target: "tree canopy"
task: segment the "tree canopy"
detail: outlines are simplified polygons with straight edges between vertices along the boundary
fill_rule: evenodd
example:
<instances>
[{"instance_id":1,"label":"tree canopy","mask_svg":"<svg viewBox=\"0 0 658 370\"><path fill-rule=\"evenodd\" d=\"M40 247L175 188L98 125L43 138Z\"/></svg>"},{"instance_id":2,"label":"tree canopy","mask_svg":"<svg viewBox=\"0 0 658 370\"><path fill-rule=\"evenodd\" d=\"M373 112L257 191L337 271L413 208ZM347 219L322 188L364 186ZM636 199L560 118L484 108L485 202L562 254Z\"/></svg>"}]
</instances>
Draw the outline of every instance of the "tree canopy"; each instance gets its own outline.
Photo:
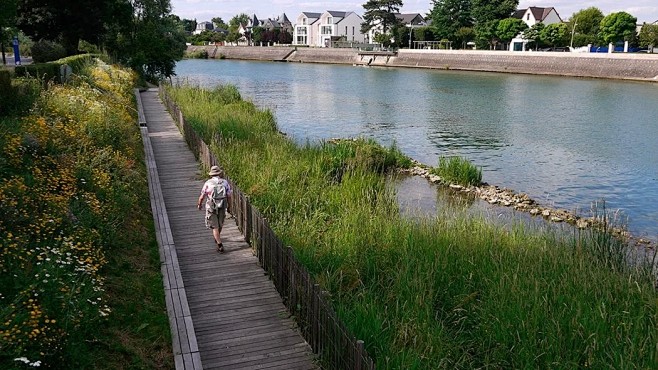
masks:
<instances>
[{"instance_id":1,"label":"tree canopy","mask_svg":"<svg viewBox=\"0 0 658 370\"><path fill-rule=\"evenodd\" d=\"M621 12L611 13L603 18L600 24L600 35L604 42L609 43L615 43L619 41L632 41L636 34L636 26L637 18L623 11Z\"/></svg>"},{"instance_id":2,"label":"tree canopy","mask_svg":"<svg viewBox=\"0 0 658 370\"><path fill-rule=\"evenodd\" d=\"M658 24L648 24L644 23L639 34L639 44L641 47L658 46Z\"/></svg>"},{"instance_id":3,"label":"tree canopy","mask_svg":"<svg viewBox=\"0 0 658 370\"><path fill-rule=\"evenodd\" d=\"M99 47L142 74L146 78L155 79L172 75L175 61L182 58L185 48L185 41L182 23L178 17L171 15L170 0L80 0L63 2L58 0L18 0L18 27L35 41L46 40L60 43L69 55L76 54L81 40Z\"/></svg>"},{"instance_id":4,"label":"tree canopy","mask_svg":"<svg viewBox=\"0 0 658 370\"><path fill-rule=\"evenodd\" d=\"M429 15L434 33L437 39L446 39L453 40L457 38L458 31L462 28L471 28L473 25L473 20L471 16L471 0L432 0L433 6Z\"/></svg>"},{"instance_id":5,"label":"tree canopy","mask_svg":"<svg viewBox=\"0 0 658 370\"><path fill-rule=\"evenodd\" d=\"M496 29L496 33L499 39L504 42L508 43L515 37L520 33L524 31L528 28L527 24L522 20L517 18L506 18L498 22Z\"/></svg>"},{"instance_id":6,"label":"tree canopy","mask_svg":"<svg viewBox=\"0 0 658 370\"><path fill-rule=\"evenodd\" d=\"M363 6L365 12L363 18L363 22L361 25L361 32L366 33L376 26L381 26L382 34L386 34L390 29L395 27L399 22L396 16L403 4L402 0L368 0Z\"/></svg>"},{"instance_id":7,"label":"tree canopy","mask_svg":"<svg viewBox=\"0 0 658 370\"><path fill-rule=\"evenodd\" d=\"M471 0L471 14L474 19L476 24L482 24L489 21L498 21L507 18L509 18L518 7L519 0Z\"/></svg>"},{"instance_id":8,"label":"tree canopy","mask_svg":"<svg viewBox=\"0 0 658 370\"><path fill-rule=\"evenodd\" d=\"M553 23L545 26L540 32L540 39L544 42L551 46L555 46L559 44L566 44L567 29L567 25L564 23Z\"/></svg>"}]
</instances>

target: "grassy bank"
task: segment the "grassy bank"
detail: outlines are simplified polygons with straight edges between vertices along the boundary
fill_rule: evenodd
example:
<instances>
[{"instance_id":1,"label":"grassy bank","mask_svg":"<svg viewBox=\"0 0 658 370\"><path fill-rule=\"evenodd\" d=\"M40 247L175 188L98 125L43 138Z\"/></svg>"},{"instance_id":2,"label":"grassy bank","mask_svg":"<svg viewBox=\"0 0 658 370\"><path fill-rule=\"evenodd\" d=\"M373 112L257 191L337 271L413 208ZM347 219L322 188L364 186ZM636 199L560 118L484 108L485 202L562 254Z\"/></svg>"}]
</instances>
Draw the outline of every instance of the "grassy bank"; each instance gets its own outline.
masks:
<instances>
[{"instance_id":1,"label":"grassy bank","mask_svg":"<svg viewBox=\"0 0 658 370\"><path fill-rule=\"evenodd\" d=\"M169 89L190 123L210 142L216 135L222 139L214 148L227 173L266 216L275 229L331 295L336 310L357 338L364 340L379 369L492 368L655 368L658 363L657 295L646 266L628 264L601 250L628 253L609 238L602 238L588 232L566 243L549 234L534 234L519 226L507 229L495 227L481 219L448 215L420 221L401 218L393 193L386 185L386 170L410 164L395 148L386 149L366 140L299 146L278 134L273 116L242 100L235 88L228 86L209 91L188 87Z\"/></svg>"},{"instance_id":2,"label":"grassy bank","mask_svg":"<svg viewBox=\"0 0 658 370\"><path fill-rule=\"evenodd\" d=\"M66 85L49 84L45 90L42 81L19 79L12 81L12 107L0 116L0 142L3 148L0 158L0 356L0 369L41 367L50 368L174 368L156 243L154 239L143 154L132 93L135 76L132 72L97 61L76 66L76 76Z\"/></svg>"}]
</instances>

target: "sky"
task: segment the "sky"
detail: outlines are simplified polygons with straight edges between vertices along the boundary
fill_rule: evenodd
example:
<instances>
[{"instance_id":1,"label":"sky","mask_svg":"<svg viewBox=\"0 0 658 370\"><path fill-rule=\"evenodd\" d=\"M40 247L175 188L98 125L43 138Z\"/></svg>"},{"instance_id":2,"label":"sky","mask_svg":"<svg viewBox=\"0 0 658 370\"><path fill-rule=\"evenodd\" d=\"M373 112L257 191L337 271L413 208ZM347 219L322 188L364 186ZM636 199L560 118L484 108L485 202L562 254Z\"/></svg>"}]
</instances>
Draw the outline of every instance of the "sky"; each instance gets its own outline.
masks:
<instances>
[{"instance_id":1,"label":"sky","mask_svg":"<svg viewBox=\"0 0 658 370\"><path fill-rule=\"evenodd\" d=\"M304 0L300 1L290 0L272 0L266 1L254 0L250 1L240 0L170 0L172 7L172 12L182 18L195 19L199 22L204 21L209 21L214 17L221 17L226 23L234 16L241 13L254 14L260 19L275 18L284 12L293 24L300 13L305 11L322 13L327 10L342 11L353 11L360 15L364 13L362 6L367 0L340 0L324 1ZM560 0L529 1L521 0L518 8L526 8L530 6L545 7L554 7L563 20L567 21L574 12L593 6L598 7L606 15L613 12L625 11L638 18L638 23L658 21L658 0L606 0L594 1ZM400 13L419 13L424 16L431 8L432 0L403 0L403 6Z\"/></svg>"}]
</instances>

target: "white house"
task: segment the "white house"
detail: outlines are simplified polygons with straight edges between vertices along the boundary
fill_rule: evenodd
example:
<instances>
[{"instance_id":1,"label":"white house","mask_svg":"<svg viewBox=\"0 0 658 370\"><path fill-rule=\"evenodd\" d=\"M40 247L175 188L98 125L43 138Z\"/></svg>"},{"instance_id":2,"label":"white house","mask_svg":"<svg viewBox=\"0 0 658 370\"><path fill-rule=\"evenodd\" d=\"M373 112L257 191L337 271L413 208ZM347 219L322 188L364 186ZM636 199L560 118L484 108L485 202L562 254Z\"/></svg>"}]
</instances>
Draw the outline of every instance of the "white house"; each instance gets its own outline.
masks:
<instances>
[{"instance_id":1,"label":"white house","mask_svg":"<svg viewBox=\"0 0 658 370\"><path fill-rule=\"evenodd\" d=\"M307 12L302 12L297 18L293 33L293 45L311 45L315 39L317 24L321 16L321 13Z\"/></svg>"},{"instance_id":2,"label":"white house","mask_svg":"<svg viewBox=\"0 0 658 370\"><path fill-rule=\"evenodd\" d=\"M537 23L542 23L546 25L563 22L556 10L552 7L530 7L526 9L519 9L511 16L523 20L530 28ZM527 43L532 40L524 39L522 34L519 35L510 41L509 51L525 51Z\"/></svg>"},{"instance_id":3,"label":"white house","mask_svg":"<svg viewBox=\"0 0 658 370\"><path fill-rule=\"evenodd\" d=\"M427 25L426 21L420 13L405 13L407 14L395 13L396 17L400 23L405 26L410 28L419 27ZM382 27L377 20L368 32L366 36L366 42L373 43L376 35L382 33ZM390 32L390 28L388 31Z\"/></svg>"},{"instance_id":4,"label":"white house","mask_svg":"<svg viewBox=\"0 0 658 370\"><path fill-rule=\"evenodd\" d=\"M204 21L205 22L201 22L197 23L196 28L193 32L194 36L200 34L204 31L208 30L211 31L214 29L214 25L212 22Z\"/></svg>"},{"instance_id":5,"label":"white house","mask_svg":"<svg viewBox=\"0 0 658 370\"><path fill-rule=\"evenodd\" d=\"M365 35L361 33L361 29L362 17L355 13L350 11L346 12L342 11L327 11L321 15L317 25L319 30L315 44L315 46L328 47L332 45L332 40L336 40L341 37L344 37L346 41L350 42L365 43Z\"/></svg>"}]
</instances>

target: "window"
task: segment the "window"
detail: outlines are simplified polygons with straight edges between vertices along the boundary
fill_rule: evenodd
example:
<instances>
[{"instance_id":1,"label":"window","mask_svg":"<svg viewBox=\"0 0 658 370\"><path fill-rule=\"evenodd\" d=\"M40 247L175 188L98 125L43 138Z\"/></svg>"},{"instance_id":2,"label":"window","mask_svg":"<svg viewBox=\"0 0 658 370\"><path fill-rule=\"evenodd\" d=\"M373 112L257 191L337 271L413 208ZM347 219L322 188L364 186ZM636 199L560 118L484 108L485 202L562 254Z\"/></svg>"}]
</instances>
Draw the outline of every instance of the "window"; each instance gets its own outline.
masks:
<instances>
[{"instance_id":1,"label":"window","mask_svg":"<svg viewBox=\"0 0 658 370\"><path fill-rule=\"evenodd\" d=\"M354 37L355 33L355 28L353 25L352 30L352 34Z\"/></svg>"},{"instance_id":2,"label":"window","mask_svg":"<svg viewBox=\"0 0 658 370\"><path fill-rule=\"evenodd\" d=\"M345 35L349 34L348 33L348 26L345 26Z\"/></svg>"},{"instance_id":3,"label":"window","mask_svg":"<svg viewBox=\"0 0 658 370\"><path fill-rule=\"evenodd\" d=\"M531 19L530 18L530 13L527 13L527 20Z\"/></svg>"},{"instance_id":4,"label":"window","mask_svg":"<svg viewBox=\"0 0 658 370\"><path fill-rule=\"evenodd\" d=\"M321 29L321 34L326 35L331 35L332 33L332 26L322 26Z\"/></svg>"},{"instance_id":5,"label":"window","mask_svg":"<svg viewBox=\"0 0 658 370\"><path fill-rule=\"evenodd\" d=\"M333 19L330 15L330 17L327 17L327 22L328 24L332 24L333 23Z\"/></svg>"},{"instance_id":6,"label":"window","mask_svg":"<svg viewBox=\"0 0 658 370\"><path fill-rule=\"evenodd\" d=\"M302 24L303 25L307 25L307 18L303 18L302 21L301 25Z\"/></svg>"}]
</instances>

